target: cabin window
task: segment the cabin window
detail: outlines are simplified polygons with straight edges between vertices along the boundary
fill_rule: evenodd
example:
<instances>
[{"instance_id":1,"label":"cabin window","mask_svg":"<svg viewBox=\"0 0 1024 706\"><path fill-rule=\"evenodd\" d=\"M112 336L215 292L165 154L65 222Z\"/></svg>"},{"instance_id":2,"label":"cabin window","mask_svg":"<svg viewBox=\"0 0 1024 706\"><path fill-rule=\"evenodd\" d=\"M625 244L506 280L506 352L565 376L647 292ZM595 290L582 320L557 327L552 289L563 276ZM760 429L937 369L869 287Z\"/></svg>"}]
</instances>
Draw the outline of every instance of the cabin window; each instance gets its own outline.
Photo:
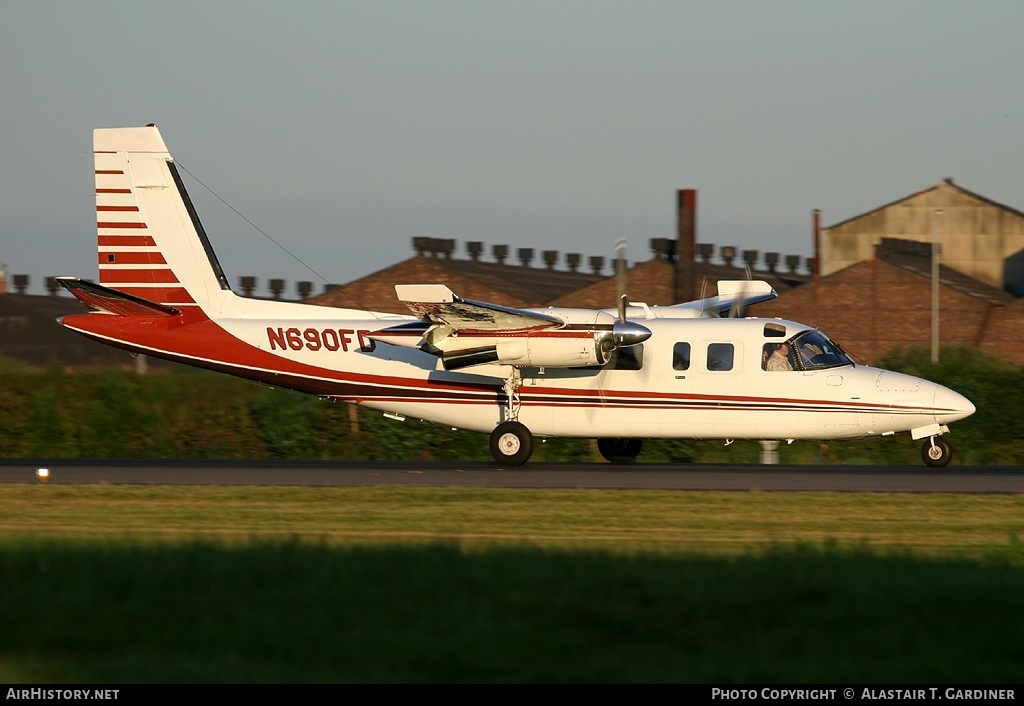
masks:
<instances>
[{"instance_id":1,"label":"cabin window","mask_svg":"<svg viewBox=\"0 0 1024 706\"><path fill-rule=\"evenodd\" d=\"M768 322L764 324L763 334L765 338L785 338L786 334L786 327L782 324L772 322Z\"/></svg>"},{"instance_id":2,"label":"cabin window","mask_svg":"<svg viewBox=\"0 0 1024 706\"><path fill-rule=\"evenodd\" d=\"M674 345L673 352L673 359L672 366L674 370L684 371L689 369L690 365L691 348L689 342L678 342Z\"/></svg>"},{"instance_id":3,"label":"cabin window","mask_svg":"<svg viewBox=\"0 0 1024 706\"><path fill-rule=\"evenodd\" d=\"M707 354L707 370L712 371L729 371L733 369L734 363L734 345L730 343L712 343L708 345Z\"/></svg>"},{"instance_id":4,"label":"cabin window","mask_svg":"<svg viewBox=\"0 0 1024 706\"><path fill-rule=\"evenodd\" d=\"M641 370L643 361L643 344L635 345L616 349L612 354L609 362L606 368L614 370Z\"/></svg>"}]
</instances>

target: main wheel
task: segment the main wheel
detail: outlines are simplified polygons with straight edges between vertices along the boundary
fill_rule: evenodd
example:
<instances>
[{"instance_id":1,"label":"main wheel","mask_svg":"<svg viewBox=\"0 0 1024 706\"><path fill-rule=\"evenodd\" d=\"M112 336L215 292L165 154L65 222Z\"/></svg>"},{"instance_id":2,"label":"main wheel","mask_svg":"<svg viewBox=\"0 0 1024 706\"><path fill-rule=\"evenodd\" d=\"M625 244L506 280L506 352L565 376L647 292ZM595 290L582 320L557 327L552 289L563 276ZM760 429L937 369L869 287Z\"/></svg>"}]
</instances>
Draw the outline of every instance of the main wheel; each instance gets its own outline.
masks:
<instances>
[{"instance_id":1,"label":"main wheel","mask_svg":"<svg viewBox=\"0 0 1024 706\"><path fill-rule=\"evenodd\" d=\"M507 421L498 425L490 435L490 448L493 458L500 464L512 466L522 465L531 457L534 446L533 437L528 428L519 422Z\"/></svg>"},{"instance_id":2,"label":"main wheel","mask_svg":"<svg viewBox=\"0 0 1024 706\"><path fill-rule=\"evenodd\" d=\"M597 441L598 448L603 457L609 462L617 464L625 464L629 463L640 453L642 446L642 440L629 438L602 438Z\"/></svg>"},{"instance_id":3,"label":"main wheel","mask_svg":"<svg viewBox=\"0 0 1024 706\"><path fill-rule=\"evenodd\" d=\"M948 441L939 436L926 439L922 447L921 455L925 464L931 467L941 468L948 465L952 457L952 448Z\"/></svg>"}]
</instances>

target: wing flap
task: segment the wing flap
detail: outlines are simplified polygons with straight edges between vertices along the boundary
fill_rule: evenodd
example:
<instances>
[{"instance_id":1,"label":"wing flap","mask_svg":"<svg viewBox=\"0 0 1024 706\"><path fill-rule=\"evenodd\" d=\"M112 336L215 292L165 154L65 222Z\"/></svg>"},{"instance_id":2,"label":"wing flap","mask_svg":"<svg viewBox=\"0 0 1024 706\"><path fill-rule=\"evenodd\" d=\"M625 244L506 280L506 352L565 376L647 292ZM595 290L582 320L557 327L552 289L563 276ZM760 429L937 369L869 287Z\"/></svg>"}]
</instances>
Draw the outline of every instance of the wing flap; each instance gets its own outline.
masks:
<instances>
[{"instance_id":1,"label":"wing flap","mask_svg":"<svg viewBox=\"0 0 1024 706\"><path fill-rule=\"evenodd\" d=\"M466 299L456 296L446 285L396 285L396 294L415 314L437 324L449 326L452 330L491 331L525 331L561 327L565 322L560 318L537 312Z\"/></svg>"}]
</instances>

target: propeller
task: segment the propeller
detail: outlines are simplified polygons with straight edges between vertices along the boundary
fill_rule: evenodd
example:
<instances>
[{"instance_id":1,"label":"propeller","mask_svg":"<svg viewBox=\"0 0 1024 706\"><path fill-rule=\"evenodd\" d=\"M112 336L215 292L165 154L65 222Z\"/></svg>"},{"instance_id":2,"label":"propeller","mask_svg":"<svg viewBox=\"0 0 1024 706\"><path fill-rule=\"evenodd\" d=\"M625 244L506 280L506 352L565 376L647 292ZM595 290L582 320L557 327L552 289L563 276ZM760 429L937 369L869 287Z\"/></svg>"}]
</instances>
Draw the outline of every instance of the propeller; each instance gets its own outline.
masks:
<instances>
[{"instance_id":1,"label":"propeller","mask_svg":"<svg viewBox=\"0 0 1024 706\"><path fill-rule=\"evenodd\" d=\"M615 253L615 269L617 292L618 317L612 328L612 339L616 348L634 346L648 339L653 334L648 328L640 324L628 321L626 315L628 300L626 292L626 239L621 239L616 242Z\"/></svg>"}]
</instances>

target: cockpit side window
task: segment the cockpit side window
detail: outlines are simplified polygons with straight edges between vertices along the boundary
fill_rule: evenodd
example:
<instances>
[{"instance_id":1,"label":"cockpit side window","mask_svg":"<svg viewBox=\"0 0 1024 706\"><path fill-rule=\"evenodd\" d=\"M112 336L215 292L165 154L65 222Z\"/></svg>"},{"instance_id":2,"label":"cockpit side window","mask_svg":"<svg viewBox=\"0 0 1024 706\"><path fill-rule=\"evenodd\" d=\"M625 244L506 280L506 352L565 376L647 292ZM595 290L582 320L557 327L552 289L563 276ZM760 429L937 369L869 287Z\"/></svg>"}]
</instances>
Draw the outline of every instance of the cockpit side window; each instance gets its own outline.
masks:
<instances>
[{"instance_id":1,"label":"cockpit side window","mask_svg":"<svg viewBox=\"0 0 1024 706\"><path fill-rule=\"evenodd\" d=\"M841 347L819 331L814 330L805 332L794 337L792 343L799 357L799 364L803 369L808 370L826 369L843 365L852 365L853 362Z\"/></svg>"}]
</instances>

